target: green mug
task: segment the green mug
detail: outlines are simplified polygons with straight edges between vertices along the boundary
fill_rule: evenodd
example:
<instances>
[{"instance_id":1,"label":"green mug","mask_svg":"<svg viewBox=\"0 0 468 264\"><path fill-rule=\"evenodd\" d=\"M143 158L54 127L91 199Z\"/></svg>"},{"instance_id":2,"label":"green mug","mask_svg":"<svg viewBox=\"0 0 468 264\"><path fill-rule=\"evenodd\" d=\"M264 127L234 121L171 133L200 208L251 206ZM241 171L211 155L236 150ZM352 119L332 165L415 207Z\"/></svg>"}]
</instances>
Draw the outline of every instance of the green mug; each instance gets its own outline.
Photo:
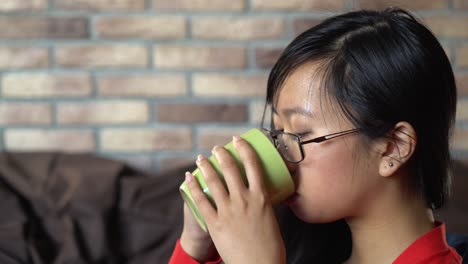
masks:
<instances>
[{"instance_id":1,"label":"green mug","mask_svg":"<svg viewBox=\"0 0 468 264\"><path fill-rule=\"evenodd\" d=\"M293 194L295 189L293 181L288 169L284 161L267 135L258 129L254 128L239 136L247 141L254 149L260 161L263 171L265 185L271 201L274 204L281 202ZM187 184L184 181L179 188L183 199L189 208L202 229L206 232L207 230L206 224L197 207L188 188ZM236 160L244 182L247 186L247 180L244 168L238 154L235 150L232 141L224 146ZM201 171L198 168L192 173L211 203L216 206L212 196L203 178ZM218 163L214 156L210 156L208 159L226 186L223 176Z\"/></svg>"}]
</instances>

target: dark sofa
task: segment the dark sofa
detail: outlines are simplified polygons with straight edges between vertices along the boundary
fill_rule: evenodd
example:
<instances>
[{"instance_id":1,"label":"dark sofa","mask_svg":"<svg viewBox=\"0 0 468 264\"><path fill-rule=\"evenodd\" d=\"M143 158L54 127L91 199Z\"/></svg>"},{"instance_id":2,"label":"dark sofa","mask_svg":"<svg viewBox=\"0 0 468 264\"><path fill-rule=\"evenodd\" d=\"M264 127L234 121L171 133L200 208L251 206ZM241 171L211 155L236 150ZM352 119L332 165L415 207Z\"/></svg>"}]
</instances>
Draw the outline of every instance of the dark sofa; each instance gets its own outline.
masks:
<instances>
[{"instance_id":1,"label":"dark sofa","mask_svg":"<svg viewBox=\"0 0 468 264\"><path fill-rule=\"evenodd\" d=\"M21 263L36 264L122 263L153 264L167 263L175 242L180 234L183 219L182 212L182 201L177 190L185 168L174 170L163 175L150 175L131 168L124 163L86 154L37 153L0 153L0 205L2 212L0 216L0 263L5 264Z\"/></svg>"}]
</instances>

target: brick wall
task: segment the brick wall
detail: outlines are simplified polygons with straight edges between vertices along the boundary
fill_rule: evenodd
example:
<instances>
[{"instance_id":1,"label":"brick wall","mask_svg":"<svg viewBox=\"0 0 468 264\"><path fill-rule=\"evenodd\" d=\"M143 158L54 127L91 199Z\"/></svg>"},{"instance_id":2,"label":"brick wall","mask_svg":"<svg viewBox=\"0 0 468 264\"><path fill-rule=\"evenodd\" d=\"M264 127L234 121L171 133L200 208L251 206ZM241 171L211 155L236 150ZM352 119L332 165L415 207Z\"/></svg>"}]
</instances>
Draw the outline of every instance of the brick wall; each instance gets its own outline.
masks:
<instances>
[{"instance_id":1,"label":"brick wall","mask_svg":"<svg viewBox=\"0 0 468 264\"><path fill-rule=\"evenodd\" d=\"M212 145L225 143L230 137L259 124L268 72L283 47L302 31L330 15L358 8L370 8L398 5L415 11L439 37L451 59L456 73L460 92L460 100L454 151L457 156L468 157L468 0L424 0L402 1L362 0L87 0L1 0L0 8L0 148L10 150L54 150L95 152L125 160L145 169L165 169L194 159L196 153L208 151Z\"/></svg>"}]
</instances>

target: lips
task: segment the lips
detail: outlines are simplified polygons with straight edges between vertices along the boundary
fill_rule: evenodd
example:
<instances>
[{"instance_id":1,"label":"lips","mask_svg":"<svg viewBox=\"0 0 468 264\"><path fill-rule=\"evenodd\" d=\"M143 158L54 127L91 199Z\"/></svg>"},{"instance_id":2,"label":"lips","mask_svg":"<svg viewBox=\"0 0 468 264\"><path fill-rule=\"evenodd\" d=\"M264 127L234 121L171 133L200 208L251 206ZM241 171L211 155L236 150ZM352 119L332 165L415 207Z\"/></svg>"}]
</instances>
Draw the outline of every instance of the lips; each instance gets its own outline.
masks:
<instances>
[{"instance_id":1,"label":"lips","mask_svg":"<svg viewBox=\"0 0 468 264\"><path fill-rule=\"evenodd\" d=\"M296 202L299 197L300 197L298 193L296 192L294 193L286 199L284 203L288 205L291 205Z\"/></svg>"}]
</instances>

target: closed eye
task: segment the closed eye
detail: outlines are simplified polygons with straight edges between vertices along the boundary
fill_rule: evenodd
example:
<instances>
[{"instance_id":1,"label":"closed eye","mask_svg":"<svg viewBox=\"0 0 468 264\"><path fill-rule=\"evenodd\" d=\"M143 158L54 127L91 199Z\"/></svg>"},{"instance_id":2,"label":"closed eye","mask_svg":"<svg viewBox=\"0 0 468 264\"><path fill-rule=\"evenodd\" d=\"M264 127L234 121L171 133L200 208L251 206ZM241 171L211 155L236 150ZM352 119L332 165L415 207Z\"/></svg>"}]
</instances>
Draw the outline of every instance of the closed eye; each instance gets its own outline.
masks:
<instances>
[{"instance_id":1,"label":"closed eye","mask_svg":"<svg viewBox=\"0 0 468 264\"><path fill-rule=\"evenodd\" d=\"M303 139L304 138L310 135L312 133L310 132L304 132L300 133L294 133L299 136L299 138Z\"/></svg>"},{"instance_id":2,"label":"closed eye","mask_svg":"<svg viewBox=\"0 0 468 264\"><path fill-rule=\"evenodd\" d=\"M284 132L284 128L277 128L275 127L272 132L281 133L283 133Z\"/></svg>"}]
</instances>

